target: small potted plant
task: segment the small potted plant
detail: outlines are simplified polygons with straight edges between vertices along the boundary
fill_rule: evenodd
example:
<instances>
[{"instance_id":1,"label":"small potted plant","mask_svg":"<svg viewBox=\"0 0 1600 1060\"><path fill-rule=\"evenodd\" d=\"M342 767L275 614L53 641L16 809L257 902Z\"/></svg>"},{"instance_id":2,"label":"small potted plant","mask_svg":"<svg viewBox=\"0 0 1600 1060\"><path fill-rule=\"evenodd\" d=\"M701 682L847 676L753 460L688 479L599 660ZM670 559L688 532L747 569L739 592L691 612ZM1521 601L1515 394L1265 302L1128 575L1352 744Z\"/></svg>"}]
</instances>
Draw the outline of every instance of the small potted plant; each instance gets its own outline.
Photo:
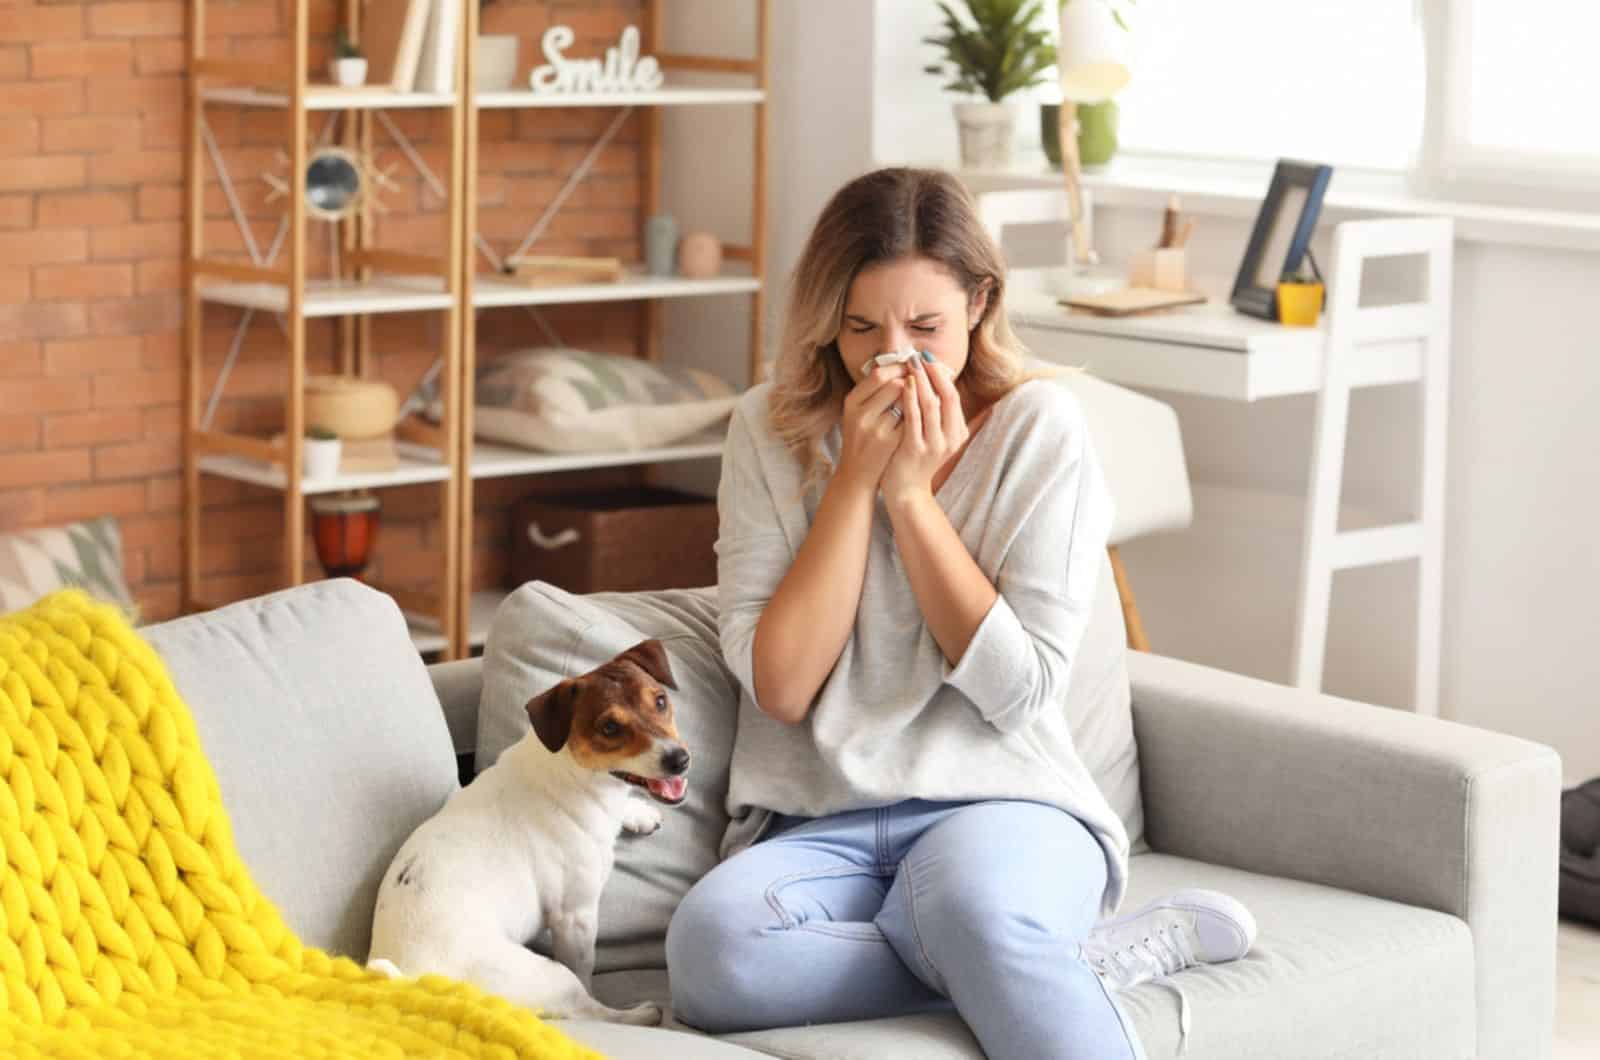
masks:
<instances>
[{"instance_id":1,"label":"small potted plant","mask_svg":"<svg viewBox=\"0 0 1600 1060\"><path fill-rule=\"evenodd\" d=\"M305 435L303 468L305 477L314 480L325 480L337 476L343 451L338 434L322 425L315 425L308 428Z\"/></svg>"},{"instance_id":2,"label":"small potted plant","mask_svg":"<svg viewBox=\"0 0 1600 1060\"><path fill-rule=\"evenodd\" d=\"M1042 84L1053 74L1057 56L1048 31L1041 26L1042 0L961 0L971 23L962 19L950 5L940 0L944 33L923 39L943 51L944 60L925 67L927 73L952 77L945 89L983 97L983 102L960 102L953 104L960 138L962 165L977 168L1002 168L1011 162L1016 114L1005 100L1014 93Z\"/></svg>"},{"instance_id":3,"label":"small potted plant","mask_svg":"<svg viewBox=\"0 0 1600 1060\"><path fill-rule=\"evenodd\" d=\"M355 87L364 84L368 66L368 61L362 54L360 50L350 39L345 28L341 25L336 32L334 57L331 62L331 76L334 83L344 87Z\"/></svg>"},{"instance_id":4,"label":"small potted plant","mask_svg":"<svg viewBox=\"0 0 1600 1060\"><path fill-rule=\"evenodd\" d=\"M1325 289L1321 274L1308 246L1305 255L1291 274L1286 274L1276 288L1279 323L1292 326L1314 326L1317 322L1323 305Z\"/></svg>"}]
</instances>

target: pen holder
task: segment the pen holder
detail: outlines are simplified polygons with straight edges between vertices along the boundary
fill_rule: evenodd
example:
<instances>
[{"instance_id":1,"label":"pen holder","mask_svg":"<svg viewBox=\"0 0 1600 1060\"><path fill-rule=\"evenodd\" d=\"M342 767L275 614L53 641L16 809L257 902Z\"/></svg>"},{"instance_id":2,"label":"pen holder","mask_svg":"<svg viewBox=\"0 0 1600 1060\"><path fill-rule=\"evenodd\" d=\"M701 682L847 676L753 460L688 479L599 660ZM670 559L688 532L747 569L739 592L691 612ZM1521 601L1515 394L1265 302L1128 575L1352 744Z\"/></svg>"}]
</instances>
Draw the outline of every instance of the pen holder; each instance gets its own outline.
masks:
<instances>
[{"instance_id":1,"label":"pen holder","mask_svg":"<svg viewBox=\"0 0 1600 1060\"><path fill-rule=\"evenodd\" d=\"M1130 264L1129 286L1181 292L1188 289L1185 248L1153 248L1136 252Z\"/></svg>"},{"instance_id":2,"label":"pen holder","mask_svg":"<svg viewBox=\"0 0 1600 1060\"><path fill-rule=\"evenodd\" d=\"M1324 299L1324 285L1320 282L1305 283L1281 282L1276 287L1279 323L1292 326L1314 326L1318 320Z\"/></svg>"}]
</instances>

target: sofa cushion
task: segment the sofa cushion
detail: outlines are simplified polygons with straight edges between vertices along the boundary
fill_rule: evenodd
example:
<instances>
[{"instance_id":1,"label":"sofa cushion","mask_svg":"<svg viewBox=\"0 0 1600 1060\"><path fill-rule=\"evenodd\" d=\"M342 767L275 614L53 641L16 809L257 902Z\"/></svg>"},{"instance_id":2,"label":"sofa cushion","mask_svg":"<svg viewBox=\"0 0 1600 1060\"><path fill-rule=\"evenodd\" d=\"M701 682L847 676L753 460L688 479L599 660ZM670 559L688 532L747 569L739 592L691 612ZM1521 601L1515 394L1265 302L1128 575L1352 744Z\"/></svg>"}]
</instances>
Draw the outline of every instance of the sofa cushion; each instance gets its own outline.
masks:
<instances>
[{"instance_id":1,"label":"sofa cushion","mask_svg":"<svg viewBox=\"0 0 1600 1060\"><path fill-rule=\"evenodd\" d=\"M591 670L644 638L661 640L678 687L671 695L677 728L692 756L687 796L680 806L663 809L663 827L651 836L618 838L615 866L601 897L596 969L664 966L665 929L675 908L692 885L716 864L727 819L725 806L737 706L737 686L718 649L715 591L702 589L576 595L542 582L531 582L512 593L496 612L485 649L476 763L479 773L530 730L524 707L530 698L561 680Z\"/></svg>"},{"instance_id":2,"label":"sofa cushion","mask_svg":"<svg viewBox=\"0 0 1600 1060\"><path fill-rule=\"evenodd\" d=\"M202 747L216 774L241 857L259 886L305 943L365 961L378 882L404 839L457 789L456 763L437 697L394 600L350 579L318 582L153 626L142 631L167 664L176 687L193 714Z\"/></svg>"},{"instance_id":3,"label":"sofa cushion","mask_svg":"<svg viewBox=\"0 0 1600 1060\"><path fill-rule=\"evenodd\" d=\"M119 606L130 618L137 619L137 608L125 581L120 529L115 517L102 517L59 526L0 534L0 615L22 609L47 594L68 587L79 587L95 598Z\"/></svg>"},{"instance_id":4,"label":"sofa cushion","mask_svg":"<svg viewBox=\"0 0 1600 1060\"><path fill-rule=\"evenodd\" d=\"M1474 956L1469 928L1454 916L1322 886L1255 874L1151 852L1133 858L1126 912L1158 896L1187 887L1211 887L1236 896L1253 911L1260 929L1255 947L1243 961L1188 970L1171 979L1190 999L1192 1019L1185 1060L1235 1060L1388 1056L1471 1057L1475 1049ZM719 1039L790 1060L880 1060L885 1057L915 1057L919 1060L984 1060L976 1041L955 1015L930 1014L877 1020L739 1033ZM1147 982L1121 996L1150 1060L1179 1056L1178 1001L1169 989ZM671 1000L666 974L628 973L596 978L595 993L611 1004Z\"/></svg>"}]
</instances>

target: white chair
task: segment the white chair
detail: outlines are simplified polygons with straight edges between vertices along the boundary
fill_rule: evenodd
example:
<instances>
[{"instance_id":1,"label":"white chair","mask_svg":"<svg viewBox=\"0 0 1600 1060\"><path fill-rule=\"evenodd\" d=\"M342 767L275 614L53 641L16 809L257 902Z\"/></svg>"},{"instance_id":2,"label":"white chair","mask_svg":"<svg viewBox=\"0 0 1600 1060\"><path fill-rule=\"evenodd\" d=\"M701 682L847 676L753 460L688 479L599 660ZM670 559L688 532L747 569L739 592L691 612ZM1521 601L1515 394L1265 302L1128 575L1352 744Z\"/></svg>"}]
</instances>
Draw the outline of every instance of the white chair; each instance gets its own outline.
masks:
<instances>
[{"instance_id":1,"label":"white chair","mask_svg":"<svg viewBox=\"0 0 1600 1060\"><path fill-rule=\"evenodd\" d=\"M1080 372L1064 376L1061 381L1073 391L1082 405L1116 508L1109 544L1109 555L1123 609L1129 647L1143 652L1151 649L1118 546L1147 534L1187 528L1193 519L1193 500L1176 412L1164 402ZM1015 190L983 193L977 196L980 218L997 245L1004 247L1005 228L1013 225L1060 224L1062 234L1051 243L1051 264L1070 260L1065 193L1055 191Z\"/></svg>"}]
</instances>

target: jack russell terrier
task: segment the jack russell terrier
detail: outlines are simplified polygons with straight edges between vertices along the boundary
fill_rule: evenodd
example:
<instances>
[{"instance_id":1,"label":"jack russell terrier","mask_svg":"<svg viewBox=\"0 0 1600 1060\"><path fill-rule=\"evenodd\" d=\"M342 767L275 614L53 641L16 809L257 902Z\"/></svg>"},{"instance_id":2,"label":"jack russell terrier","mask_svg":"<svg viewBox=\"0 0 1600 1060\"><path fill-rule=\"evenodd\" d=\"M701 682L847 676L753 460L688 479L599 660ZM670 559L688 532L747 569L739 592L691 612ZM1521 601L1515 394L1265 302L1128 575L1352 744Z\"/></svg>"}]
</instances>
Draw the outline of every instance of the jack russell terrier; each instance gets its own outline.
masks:
<instances>
[{"instance_id":1,"label":"jack russell terrier","mask_svg":"<svg viewBox=\"0 0 1600 1060\"><path fill-rule=\"evenodd\" d=\"M614 843L619 830L648 835L661 826L660 810L630 793L636 787L667 806L683 802L690 756L675 728L672 706L663 688L677 689L660 641L642 641L589 673L560 682L525 705L533 729L413 833L399 851L381 884L375 908L369 967L394 977L433 973L464 980L550 1018L590 1018L645 1025L659 1024L662 1010L649 1002L620 1010L600 1004L591 994L599 898L614 861ZM554 961L526 947L548 928Z\"/></svg>"}]
</instances>

